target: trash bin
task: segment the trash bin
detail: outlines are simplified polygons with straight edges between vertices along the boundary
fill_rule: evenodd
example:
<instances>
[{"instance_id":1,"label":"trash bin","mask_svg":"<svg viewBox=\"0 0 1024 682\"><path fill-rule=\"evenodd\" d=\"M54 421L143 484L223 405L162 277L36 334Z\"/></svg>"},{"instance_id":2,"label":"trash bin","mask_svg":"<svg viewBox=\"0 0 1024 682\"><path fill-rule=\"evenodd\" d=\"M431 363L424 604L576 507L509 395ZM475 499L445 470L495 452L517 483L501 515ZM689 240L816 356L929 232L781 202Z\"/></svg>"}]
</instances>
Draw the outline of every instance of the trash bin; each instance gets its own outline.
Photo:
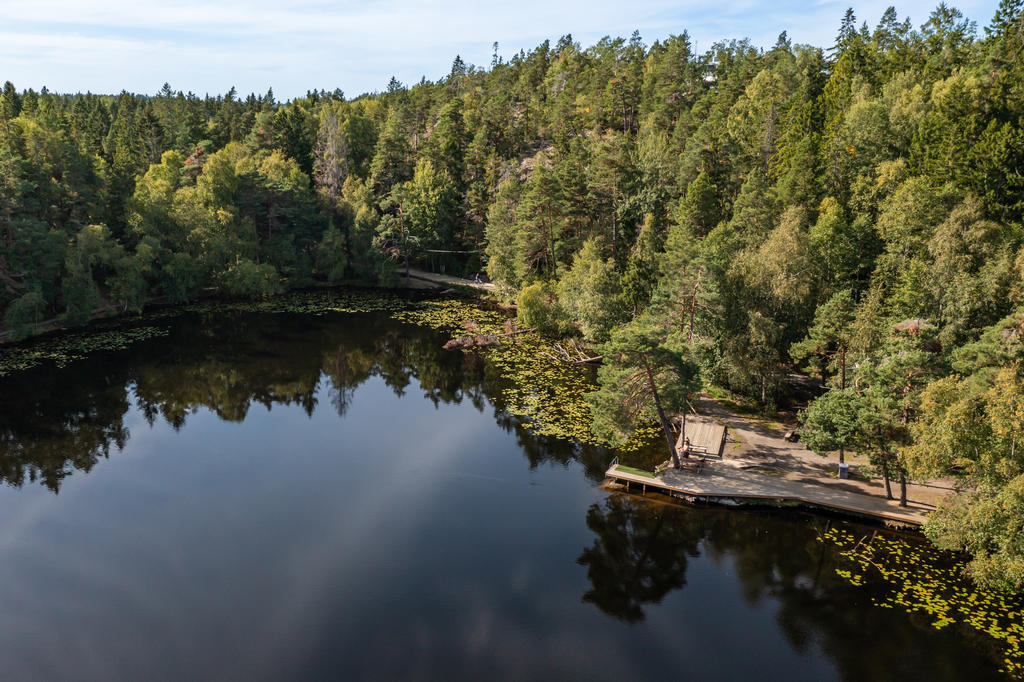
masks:
<instances>
[{"instance_id":1,"label":"trash bin","mask_svg":"<svg viewBox=\"0 0 1024 682\"><path fill-rule=\"evenodd\" d=\"M849 479L849 464L844 462L838 464L838 475L839 479Z\"/></svg>"}]
</instances>

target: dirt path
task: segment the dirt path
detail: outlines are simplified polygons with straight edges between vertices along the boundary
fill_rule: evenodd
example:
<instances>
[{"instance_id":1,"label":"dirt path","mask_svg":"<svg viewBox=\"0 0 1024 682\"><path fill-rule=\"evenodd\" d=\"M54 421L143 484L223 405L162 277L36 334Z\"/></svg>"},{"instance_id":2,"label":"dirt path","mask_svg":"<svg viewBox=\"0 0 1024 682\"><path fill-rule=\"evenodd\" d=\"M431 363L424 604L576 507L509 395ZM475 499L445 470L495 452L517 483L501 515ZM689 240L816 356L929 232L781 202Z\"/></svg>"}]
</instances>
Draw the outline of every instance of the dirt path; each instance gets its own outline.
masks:
<instances>
[{"instance_id":1,"label":"dirt path","mask_svg":"<svg viewBox=\"0 0 1024 682\"><path fill-rule=\"evenodd\" d=\"M440 286L463 286L488 291L492 291L495 286L491 283L476 283L471 280L414 269L410 269L408 279L413 280L417 280Z\"/></svg>"}]
</instances>

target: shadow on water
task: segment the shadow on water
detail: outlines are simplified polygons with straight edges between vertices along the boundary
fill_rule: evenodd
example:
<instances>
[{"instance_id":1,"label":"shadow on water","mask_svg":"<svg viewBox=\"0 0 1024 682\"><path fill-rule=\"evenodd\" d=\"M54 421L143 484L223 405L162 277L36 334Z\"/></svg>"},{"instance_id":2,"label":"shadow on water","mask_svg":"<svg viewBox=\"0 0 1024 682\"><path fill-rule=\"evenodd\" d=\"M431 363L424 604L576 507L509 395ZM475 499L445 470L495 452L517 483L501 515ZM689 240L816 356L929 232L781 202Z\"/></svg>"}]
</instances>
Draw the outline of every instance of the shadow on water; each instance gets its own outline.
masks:
<instances>
[{"instance_id":1,"label":"shadow on water","mask_svg":"<svg viewBox=\"0 0 1024 682\"><path fill-rule=\"evenodd\" d=\"M653 508L626 495L611 495L600 504L595 503L587 510L586 525L597 536L592 546L583 550L577 561L587 569L592 588L583 595L583 601L592 603L607 614L628 623L644 621L644 605L659 603L669 592L684 587L688 557L697 555L701 534L700 529L691 527L689 522L696 517L674 514L671 507L659 505Z\"/></svg>"},{"instance_id":2,"label":"shadow on water","mask_svg":"<svg viewBox=\"0 0 1024 682\"><path fill-rule=\"evenodd\" d=\"M838 549L823 539L828 526L837 524L865 535L888 532L877 528L791 512L781 513L682 507L657 494L643 498L615 492L587 509L586 524L595 537L591 546L584 548L576 561L586 568L590 587L581 598L616 620L631 624L643 622L649 610L660 608L662 602L674 596L700 603L707 600L705 595L688 596L687 570L696 561L736 573L744 605L753 609L775 609L775 622L794 651L805 653L817 649L831 657L842 680L967 679L1002 679L993 663L1001 658L998 646L966 627L936 633L928 618L908 617L906 613L871 606L872 600L883 595L880 589L852 586L835 572L844 565ZM691 615L697 628L703 619L747 617L749 608L730 610L726 599L711 604L719 613L696 607ZM917 536L902 536L906 542L922 542ZM965 652L965 641L971 641L970 651Z\"/></svg>"}]
</instances>

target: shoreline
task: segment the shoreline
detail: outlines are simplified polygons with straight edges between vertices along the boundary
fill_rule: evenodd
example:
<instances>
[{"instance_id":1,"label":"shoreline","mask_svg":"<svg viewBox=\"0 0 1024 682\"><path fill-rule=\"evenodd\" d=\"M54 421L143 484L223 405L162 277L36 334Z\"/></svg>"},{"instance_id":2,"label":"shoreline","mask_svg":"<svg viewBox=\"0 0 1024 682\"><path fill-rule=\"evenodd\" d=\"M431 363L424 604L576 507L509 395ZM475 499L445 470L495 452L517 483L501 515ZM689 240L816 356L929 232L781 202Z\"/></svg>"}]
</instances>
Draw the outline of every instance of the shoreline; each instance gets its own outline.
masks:
<instances>
[{"instance_id":1,"label":"shoreline","mask_svg":"<svg viewBox=\"0 0 1024 682\"><path fill-rule=\"evenodd\" d=\"M705 504L726 507L770 508L774 509L798 507L816 513L836 514L856 520L881 522L895 528L919 530L927 511L913 507L905 509L898 507L895 502L892 509L877 508L871 505L862 505L853 497L835 497L831 500L815 493L812 486L808 485L802 494L765 491L761 493L751 492L757 489L758 480L734 481L720 487L700 481L675 482L666 480L660 476L650 478L618 470L618 465L613 465L606 473L605 489L611 491L620 490L629 494L636 494L636 486L640 487L642 496L649 492L654 492L691 505ZM743 485L748 484L745 492Z\"/></svg>"},{"instance_id":2,"label":"shoreline","mask_svg":"<svg viewBox=\"0 0 1024 682\"><path fill-rule=\"evenodd\" d=\"M49 318L34 325L36 332L15 340L12 330L0 328L0 347L32 342L65 333L85 330L95 322L121 319L129 322L143 317L148 313L169 308L184 307L214 300L227 302L270 300L295 293L350 288L386 291L405 290L440 290L446 287L461 287L486 292L493 291L493 284L477 284L467 280L411 269L409 277L401 273L398 285L391 287L374 286L358 281L346 281L318 283L313 286L286 290L276 294L267 299L248 299L226 298L222 294L212 291L187 302L173 303L162 297L154 298L147 301L141 312L118 311L114 305L95 309L89 320L81 325L65 326L58 317Z\"/></svg>"},{"instance_id":3,"label":"shoreline","mask_svg":"<svg viewBox=\"0 0 1024 682\"><path fill-rule=\"evenodd\" d=\"M641 492L656 490L684 501L728 505L799 506L851 516L918 528L942 500L955 492L954 481L932 480L907 484L908 507L900 507L898 501L886 498L881 479L863 477L858 470L869 466L868 459L848 451L845 460L850 466L851 478L839 479L836 474L838 461L834 456L824 457L808 450L799 443L786 441L782 430L769 427L739 415L705 393L695 403L697 414L692 424L712 423L725 428L721 448L704 459L699 472L691 469L673 469L667 460L655 474L621 466L616 459L606 471L606 482L625 484L627 489L639 485Z\"/></svg>"}]
</instances>

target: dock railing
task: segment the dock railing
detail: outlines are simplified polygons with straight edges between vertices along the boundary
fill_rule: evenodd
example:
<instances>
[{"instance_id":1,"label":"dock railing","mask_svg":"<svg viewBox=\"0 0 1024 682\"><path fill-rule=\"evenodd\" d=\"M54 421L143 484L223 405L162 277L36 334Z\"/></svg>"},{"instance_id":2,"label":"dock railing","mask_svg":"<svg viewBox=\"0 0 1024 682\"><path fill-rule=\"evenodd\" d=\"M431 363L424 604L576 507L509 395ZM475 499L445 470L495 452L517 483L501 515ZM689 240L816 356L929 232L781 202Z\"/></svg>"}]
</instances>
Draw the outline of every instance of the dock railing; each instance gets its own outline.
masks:
<instances>
[{"instance_id":1,"label":"dock railing","mask_svg":"<svg viewBox=\"0 0 1024 682\"><path fill-rule=\"evenodd\" d=\"M615 456L611 462L608 468L611 469L615 467L619 464L619 457Z\"/></svg>"}]
</instances>

